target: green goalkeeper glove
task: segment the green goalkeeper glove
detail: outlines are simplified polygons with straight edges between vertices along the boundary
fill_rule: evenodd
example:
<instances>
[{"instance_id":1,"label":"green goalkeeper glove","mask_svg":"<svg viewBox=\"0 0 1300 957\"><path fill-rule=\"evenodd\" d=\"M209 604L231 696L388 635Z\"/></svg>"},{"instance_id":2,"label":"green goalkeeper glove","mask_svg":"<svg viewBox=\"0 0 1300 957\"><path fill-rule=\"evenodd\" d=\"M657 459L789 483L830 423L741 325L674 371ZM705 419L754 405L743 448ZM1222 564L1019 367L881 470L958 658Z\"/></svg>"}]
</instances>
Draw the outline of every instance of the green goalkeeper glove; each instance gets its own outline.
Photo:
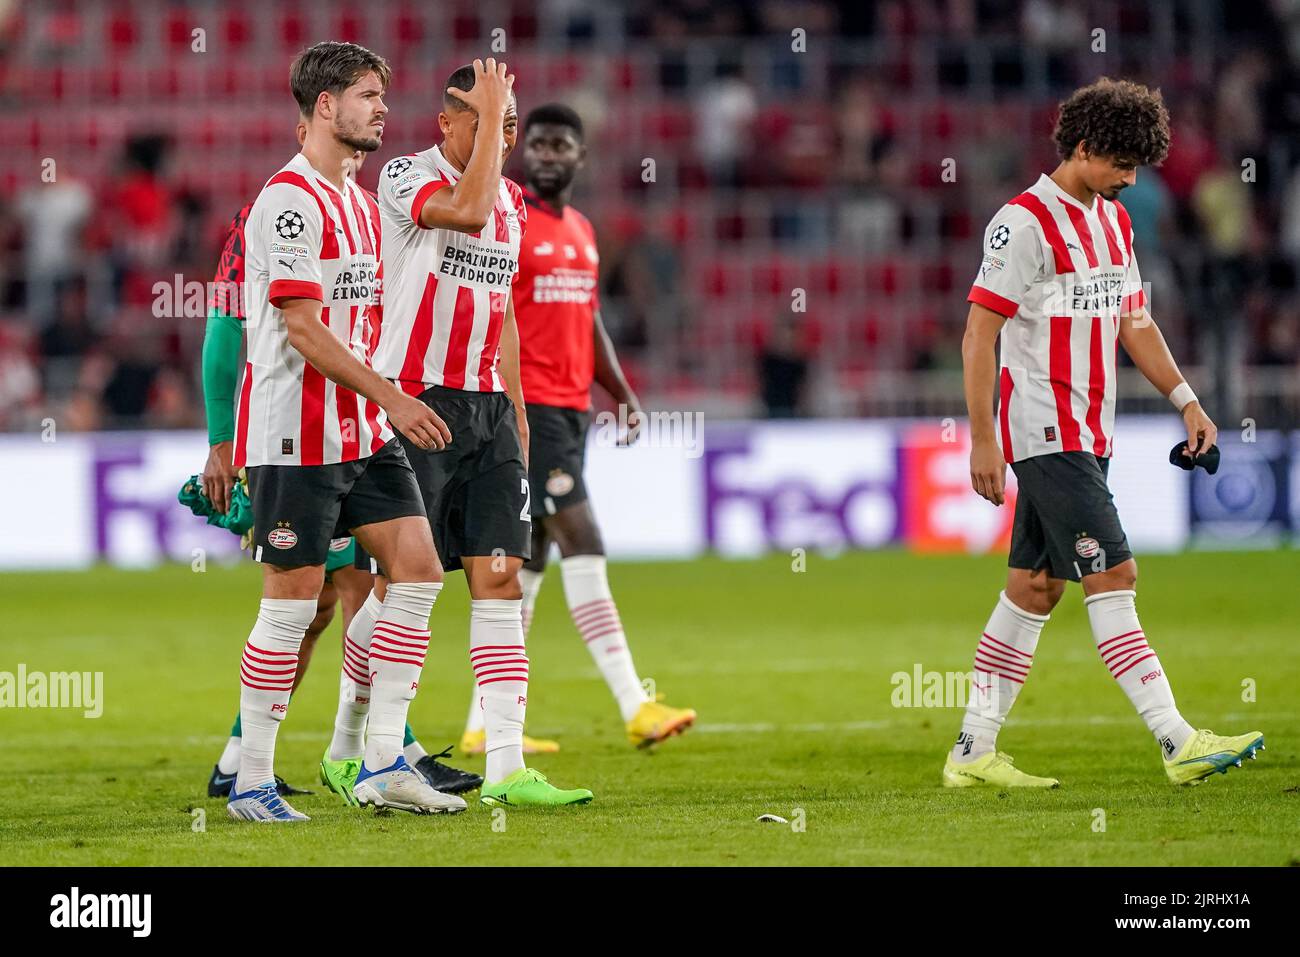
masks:
<instances>
[{"instance_id":1,"label":"green goalkeeper glove","mask_svg":"<svg viewBox=\"0 0 1300 957\"><path fill-rule=\"evenodd\" d=\"M196 515L207 519L207 524L222 527L237 535L243 536L254 524L251 502L242 482L233 484L231 498L231 507L226 514L218 514L204 492L198 475L193 475L183 486L177 496L179 502L187 507Z\"/></svg>"}]
</instances>

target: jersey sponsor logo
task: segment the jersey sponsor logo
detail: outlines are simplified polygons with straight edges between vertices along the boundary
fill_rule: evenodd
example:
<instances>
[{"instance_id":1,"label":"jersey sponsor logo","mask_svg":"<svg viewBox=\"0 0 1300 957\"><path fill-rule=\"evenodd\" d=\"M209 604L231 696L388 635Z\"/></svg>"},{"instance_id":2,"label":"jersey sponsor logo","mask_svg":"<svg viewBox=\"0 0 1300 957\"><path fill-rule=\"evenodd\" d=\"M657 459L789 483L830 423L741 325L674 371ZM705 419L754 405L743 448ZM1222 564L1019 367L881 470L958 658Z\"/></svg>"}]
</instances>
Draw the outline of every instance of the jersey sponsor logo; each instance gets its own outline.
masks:
<instances>
[{"instance_id":1,"label":"jersey sponsor logo","mask_svg":"<svg viewBox=\"0 0 1300 957\"><path fill-rule=\"evenodd\" d=\"M507 254L475 243L471 237L469 248L461 249L449 244L445 247L439 269L439 273L465 282L496 286L509 287L518 268L518 262Z\"/></svg>"},{"instance_id":2,"label":"jersey sponsor logo","mask_svg":"<svg viewBox=\"0 0 1300 957\"><path fill-rule=\"evenodd\" d=\"M269 532L267 538L269 544L278 549L285 550L292 548L298 543L298 538L297 534L287 527L277 527Z\"/></svg>"},{"instance_id":3,"label":"jersey sponsor logo","mask_svg":"<svg viewBox=\"0 0 1300 957\"><path fill-rule=\"evenodd\" d=\"M345 550L350 543L351 539L347 537L332 539L329 544L329 551L334 552L340 552Z\"/></svg>"},{"instance_id":4,"label":"jersey sponsor logo","mask_svg":"<svg viewBox=\"0 0 1300 957\"><path fill-rule=\"evenodd\" d=\"M548 495L559 497L566 495L573 490L575 483L573 476L560 469L552 469L545 484L545 489Z\"/></svg>"},{"instance_id":5,"label":"jersey sponsor logo","mask_svg":"<svg viewBox=\"0 0 1300 957\"><path fill-rule=\"evenodd\" d=\"M534 276L533 285L533 301L537 303L556 303L565 302L586 304L590 302L597 281L595 276L589 273L557 268L556 272Z\"/></svg>"},{"instance_id":6,"label":"jersey sponsor logo","mask_svg":"<svg viewBox=\"0 0 1300 957\"><path fill-rule=\"evenodd\" d=\"M1081 537L1076 541L1075 548L1077 554L1082 558L1087 559L1092 558L1098 555L1100 551L1100 547L1099 543L1095 538L1089 537Z\"/></svg>"},{"instance_id":7,"label":"jersey sponsor logo","mask_svg":"<svg viewBox=\"0 0 1300 957\"><path fill-rule=\"evenodd\" d=\"M1112 269L1094 271L1087 279L1080 281L1050 283L1045 287L1042 310L1052 315L1072 315L1088 317L1096 315L1119 315L1125 297L1135 292L1135 284L1127 280L1123 271Z\"/></svg>"},{"instance_id":8,"label":"jersey sponsor logo","mask_svg":"<svg viewBox=\"0 0 1300 957\"><path fill-rule=\"evenodd\" d=\"M278 214L273 224L277 235L286 240L294 240L300 238L305 230L305 221L302 215L294 210L285 210Z\"/></svg>"},{"instance_id":9,"label":"jersey sponsor logo","mask_svg":"<svg viewBox=\"0 0 1300 957\"><path fill-rule=\"evenodd\" d=\"M1010 236L1010 228L1005 224L1001 224L995 228L990 237L989 243L990 249L999 250L1007 246Z\"/></svg>"},{"instance_id":10,"label":"jersey sponsor logo","mask_svg":"<svg viewBox=\"0 0 1300 957\"><path fill-rule=\"evenodd\" d=\"M544 242L534 246L534 254L539 255L551 255L554 251L553 245L549 242Z\"/></svg>"},{"instance_id":11,"label":"jersey sponsor logo","mask_svg":"<svg viewBox=\"0 0 1300 957\"><path fill-rule=\"evenodd\" d=\"M293 273L296 264L294 261L282 259L277 259L277 263Z\"/></svg>"},{"instance_id":12,"label":"jersey sponsor logo","mask_svg":"<svg viewBox=\"0 0 1300 957\"><path fill-rule=\"evenodd\" d=\"M408 157L400 157L391 161L385 168L386 174L390 179L396 179L400 176L413 165L413 160Z\"/></svg>"},{"instance_id":13,"label":"jersey sponsor logo","mask_svg":"<svg viewBox=\"0 0 1300 957\"><path fill-rule=\"evenodd\" d=\"M377 301L377 290L376 286L377 268L374 263L362 261L358 264L357 268L340 270L336 275L331 295L331 302L347 302L373 304Z\"/></svg>"}]
</instances>

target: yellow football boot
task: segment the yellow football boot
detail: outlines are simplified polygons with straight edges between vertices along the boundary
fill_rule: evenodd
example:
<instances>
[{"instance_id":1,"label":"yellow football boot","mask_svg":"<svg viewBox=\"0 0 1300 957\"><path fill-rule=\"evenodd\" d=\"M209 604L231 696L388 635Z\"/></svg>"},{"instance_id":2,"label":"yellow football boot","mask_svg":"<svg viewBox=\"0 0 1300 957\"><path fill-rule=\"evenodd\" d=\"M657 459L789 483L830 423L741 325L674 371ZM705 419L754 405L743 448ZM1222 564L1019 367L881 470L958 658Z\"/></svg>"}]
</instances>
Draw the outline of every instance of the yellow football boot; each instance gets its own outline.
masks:
<instances>
[{"instance_id":1,"label":"yellow football boot","mask_svg":"<svg viewBox=\"0 0 1300 957\"><path fill-rule=\"evenodd\" d=\"M626 725L628 740L638 748L646 748L673 736L682 734L695 722L697 715L693 709L685 708L674 708L655 700L643 702L634 716Z\"/></svg>"},{"instance_id":2,"label":"yellow football boot","mask_svg":"<svg viewBox=\"0 0 1300 957\"><path fill-rule=\"evenodd\" d=\"M1243 758L1255 759L1256 751L1264 749L1264 738L1261 732L1255 731L1236 736L1219 736L1208 730L1197 730L1184 744L1177 754L1164 762L1166 773L1171 782L1178 785L1195 785L1216 772L1225 774L1230 766L1240 767Z\"/></svg>"},{"instance_id":3,"label":"yellow football boot","mask_svg":"<svg viewBox=\"0 0 1300 957\"><path fill-rule=\"evenodd\" d=\"M473 731L465 730L459 744L462 754L469 755L476 755L485 753L486 735L484 730ZM556 753L561 749L558 741L534 738L523 735L523 752L527 754L543 754Z\"/></svg>"},{"instance_id":4,"label":"yellow football boot","mask_svg":"<svg viewBox=\"0 0 1300 957\"><path fill-rule=\"evenodd\" d=\"M1059 786L1058 779L1029 775L1015 768L1011 757L1003 752L989 752L974 760L962 763L954 762L950 754L943 769L942 780L944 787L957 788L985 785L998 787L1039 788L1055 788Z\"/></svg>"}]
</instances>

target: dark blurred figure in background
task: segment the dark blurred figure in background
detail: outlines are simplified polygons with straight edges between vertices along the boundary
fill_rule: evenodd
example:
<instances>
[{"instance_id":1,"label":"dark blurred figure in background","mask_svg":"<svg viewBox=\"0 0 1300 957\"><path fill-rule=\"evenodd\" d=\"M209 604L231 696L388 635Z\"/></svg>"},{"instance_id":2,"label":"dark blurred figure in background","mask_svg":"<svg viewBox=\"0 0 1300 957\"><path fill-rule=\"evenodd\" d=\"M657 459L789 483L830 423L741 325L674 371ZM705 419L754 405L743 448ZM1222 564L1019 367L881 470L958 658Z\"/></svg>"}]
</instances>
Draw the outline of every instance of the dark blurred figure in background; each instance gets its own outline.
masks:
<instances>
[{"instance_id":1,"label":"dark blurred figure in background","mask_svg":"<svg viewBox=\"0 0 1300 957\"><path fill-rule=\"evenodd\" d=\"M760 341L758 357L758 380L764 416L768 418L789 418L806 414L804 396L809 367L805 344L801 336L797 314L790 312L779 312Z\"/></svg>"}]
</instances>

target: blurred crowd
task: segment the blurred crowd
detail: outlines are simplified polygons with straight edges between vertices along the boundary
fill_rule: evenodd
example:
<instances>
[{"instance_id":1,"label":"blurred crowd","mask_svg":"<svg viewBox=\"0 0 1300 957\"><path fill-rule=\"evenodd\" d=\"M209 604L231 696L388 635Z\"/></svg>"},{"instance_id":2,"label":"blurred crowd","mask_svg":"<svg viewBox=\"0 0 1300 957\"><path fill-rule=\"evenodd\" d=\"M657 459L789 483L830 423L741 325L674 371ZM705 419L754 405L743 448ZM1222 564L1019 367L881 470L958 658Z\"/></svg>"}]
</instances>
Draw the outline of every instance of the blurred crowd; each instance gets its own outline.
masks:
<instances>
[{"instance_id":1,"label":"blurred crowd","mask_svg":"<svg viewBox=\"0 0 1300 957\"><path fill-rule=\"evenodd\" d=\"M257 16L245 5L66 2L0 5L0 138L0 430L32 429L51 416L68 430L201 427L199 364L203 317L183 308L183 282L211 280L228 220L293 150L287 67L293 50L322 37L357 39L389 57L399 77L419 73L422 87L394 85L391 123L380 158L430 145L429 75L441 75L487 46L494 22L505 25L524 112L539 98L569 100L586 118L591 157L576 198L600 235L606 320L637 387L652 401L705 404L725 414L864 414L874 384L960 370L960 338L982 229L996 208L1056 163L1049 138L1055 104L1074 87L1107 73L1162 87L1174 121L1170 158L1124 193L1156 316L1182 363L1203 366L1226 402L1246 382L1300 377L1300 75L1300 8L1289 2L982 2L978 0L795 0L791 2L524 0L433 5L373 2L364 17L338 1ZM219 128L244 102L267 131L234 147L200 124L209 112ZM240 62L273 62L265 83L245 96L220 45L241 49ZM209 60L187 60L190 22L214 23ZM960 389L939 399L960 409ZM379 161L361 176L372 188ZM1264 416L1289 414L1284 401Z\"/></svg>"}]
</instances>

